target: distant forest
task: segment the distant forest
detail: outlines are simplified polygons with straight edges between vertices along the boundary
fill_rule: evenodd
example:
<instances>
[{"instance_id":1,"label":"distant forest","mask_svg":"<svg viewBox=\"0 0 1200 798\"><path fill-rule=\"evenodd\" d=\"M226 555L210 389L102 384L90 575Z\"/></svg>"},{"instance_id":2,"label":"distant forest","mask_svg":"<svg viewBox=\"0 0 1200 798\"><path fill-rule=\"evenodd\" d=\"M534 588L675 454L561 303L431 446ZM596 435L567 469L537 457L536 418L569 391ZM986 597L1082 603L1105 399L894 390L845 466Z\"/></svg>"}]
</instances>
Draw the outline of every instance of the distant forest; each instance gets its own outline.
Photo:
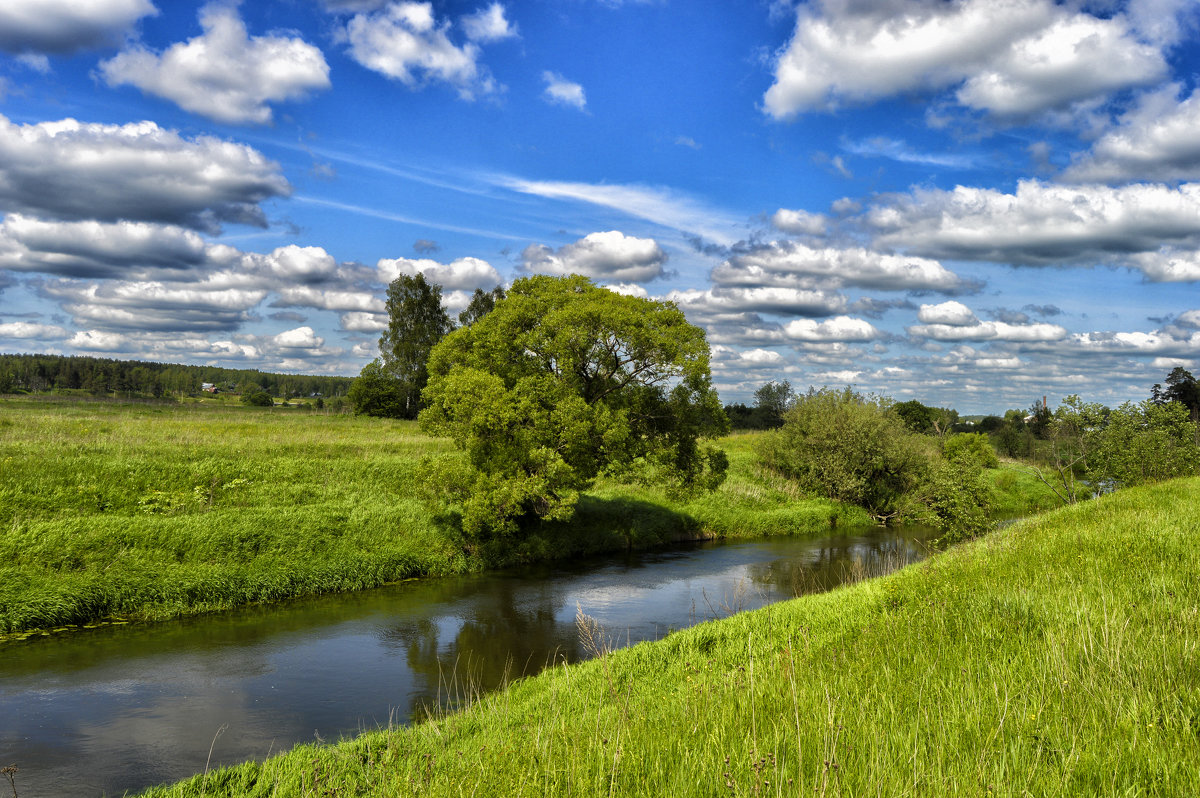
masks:
<instances>
[{"instance_id":1,"label":"distant forest","mask_svg":"<svg viewBox=\"0 0 1200 798\"><path fill-rule=\"evenodd\" d=\"M344 396L354 378L283 374L216 367L119 360L80 356L0 354L0 394L79 391L100 395L158 398L181 397L200 393L204 384L209 383L220 392L246 393L260 391L282 398L321 396L328 398Z\"/></svg>"}]
</instances>

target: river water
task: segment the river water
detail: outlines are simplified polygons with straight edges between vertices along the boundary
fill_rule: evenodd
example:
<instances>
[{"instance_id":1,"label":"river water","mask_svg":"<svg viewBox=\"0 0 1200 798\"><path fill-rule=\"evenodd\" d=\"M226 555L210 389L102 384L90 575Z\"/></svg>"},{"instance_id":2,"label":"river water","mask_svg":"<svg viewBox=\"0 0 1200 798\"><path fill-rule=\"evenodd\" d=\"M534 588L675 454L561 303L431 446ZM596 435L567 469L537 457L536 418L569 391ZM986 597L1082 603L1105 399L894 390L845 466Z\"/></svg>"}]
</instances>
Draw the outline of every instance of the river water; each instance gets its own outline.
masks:
<instances>
[{"instance_id":1,"label":"river water","mask_svg":"<svg viewBox=\"0 0 1200 798\"><path fill-rule=\"evenodd\" d=\"M711 543L563 565L543 566L457 578L413 581L383 588L165 623L106 627L0 645L0 766L17 765L16 785L21 797L114 795L184 778L212 767L265 757L313 739L332 741L358 731L411 722L427 709L472 689L492 690L511 678L534 674L551 662L586 658L575 625L580 610L600 622L607 637L623 644L661 638L674 629L836 585L846 578L884 572L924 557L924 530L878 530L821 539L777 538L753 542Z\"/></svg>"}]
</instances>

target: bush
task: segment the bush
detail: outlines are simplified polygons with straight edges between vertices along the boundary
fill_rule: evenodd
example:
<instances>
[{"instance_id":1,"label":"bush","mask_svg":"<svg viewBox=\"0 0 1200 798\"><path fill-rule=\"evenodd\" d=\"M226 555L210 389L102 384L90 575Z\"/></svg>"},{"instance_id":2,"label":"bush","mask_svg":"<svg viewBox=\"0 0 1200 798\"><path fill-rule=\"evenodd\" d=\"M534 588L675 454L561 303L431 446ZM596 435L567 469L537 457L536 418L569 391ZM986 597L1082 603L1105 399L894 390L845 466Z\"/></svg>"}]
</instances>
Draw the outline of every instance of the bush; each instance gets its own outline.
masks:
<instances>
[{"instance_id":1,"label":"bush","mask_svg":"<svg viewBox=\"0 0 1200 798\"><path fill-rule=\"evenodd\" d=\"M947 438L943 444L943 454L948 462L957 463L969 460L977 463L984 468L999 468L999 460L989 441L988 436L983 433L957 433Z\"/></svg>"},{"instance_id":2,"label":"bush","mask_svg":"<svg viewBox=\"0 0 1200 798\"><path fill-rule=\"evenodd\" d=\"M1089 476L1095 484L1116 487L1130 486L1196 474L1200 460L1200 449L1197 445L1197 423L1190 419L1188 408L1179 402L1171 402L1161 405L1148 401L1139 405L1125 403L1110 413L1105 427L1094 434L1093 452Z\"/></svg>"},{"instance_id":3,"label":"bush","mask_svg":"<svg viewBox=\"0 0 1200 798\"><path fill-rule=\"evenodd\" d=\"M908 430L900 418L886 411L886 400L861 395L848 388L812 390L799 399L785 415L783 428L763 437L758 451L765 465L797 482L804 488L836 500L861 505L879 520L903 515L909 508L910 497L929 476L933 456L926 439Z\"/></svg>"},{"instance_id":4,"label":"bush","mask_svg":"<svg viewBox=\"0 0 1200 798\"><path fill-rule=\"evenodd\" d=\"M271 407L274 403L272 397L266 391L258 390L241 394L241 403L252 406Z\"/></svg>"}]
</instances>

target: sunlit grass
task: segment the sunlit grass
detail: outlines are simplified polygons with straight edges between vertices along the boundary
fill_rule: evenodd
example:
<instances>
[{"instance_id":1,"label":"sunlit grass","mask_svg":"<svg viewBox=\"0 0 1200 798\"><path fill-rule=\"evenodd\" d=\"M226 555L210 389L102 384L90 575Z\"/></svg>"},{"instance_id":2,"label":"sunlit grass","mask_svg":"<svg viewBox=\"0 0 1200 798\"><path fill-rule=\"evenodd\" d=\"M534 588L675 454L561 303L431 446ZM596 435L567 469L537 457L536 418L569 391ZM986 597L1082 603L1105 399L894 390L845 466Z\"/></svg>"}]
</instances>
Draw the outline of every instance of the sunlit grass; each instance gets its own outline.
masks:
<instances>
[{"instance_id":1,"label":"sunlit grass","mask_svg":"<svg viewBox=\"0 0 1200 798\"><path fill-rule=\"evenodd\" d=\"M451 451L450 442L424 436L413 423L298 410L249 408L222 401L162 407L142 404L49 402L0 399L0 633L17 634L109 619L155 620L319 593L367 588L408 577L456 573L517 562L659 545L684 538L826 533L833 522L845 526L868 523L861 510L801 495L789 483L763 471L754 462L749 435L723 439L732 463L730 477L715 495L674 498L653 487L604 482L582 500L575 521L539 528L521 545L469 553L453 527L437 520L418 498L414 476L421 456Z\"/></svg>"},{"instance_id":2,"label":"sunlit grass","mask_svg":"<svg viewBox=\"0 0 1200 798\"><path fill-rule=\"evenodd\" d=\"M1055 795L1188 796L1200 794L1200 532L1199 479L1126 491L1016 524L887 577L712 622L580 664L560 664L457 711L411 728L375 731L332 746L305 745L266 761L221 770L152 792L156 795L704 795ZM584 622L581 627L600 651L604 632Z\"/></svg>"}]
</instances>

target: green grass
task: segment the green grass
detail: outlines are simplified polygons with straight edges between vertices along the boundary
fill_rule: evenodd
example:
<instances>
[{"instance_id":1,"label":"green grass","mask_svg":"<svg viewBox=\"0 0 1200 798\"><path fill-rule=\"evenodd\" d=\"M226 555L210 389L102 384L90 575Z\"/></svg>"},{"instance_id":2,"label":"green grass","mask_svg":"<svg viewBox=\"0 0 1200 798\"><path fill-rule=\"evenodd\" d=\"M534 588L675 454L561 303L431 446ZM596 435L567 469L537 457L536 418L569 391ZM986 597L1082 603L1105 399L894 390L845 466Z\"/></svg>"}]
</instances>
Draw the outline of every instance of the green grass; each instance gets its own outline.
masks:
<instances>
[{"instance_id":1,"label":"green grass","mask_svg":"<svg viewBox=\"0 0 1200 798\"><path fill-rule=\"evenodd\" d=\"M156 796L383 795L735 795L1010 796L1031 795L1193 796L1200 794L1200 507L1200 478L1125 491L1015 524L893 575L712 622L575 665L561 664L455 712L410 728L376 731L330 746L305 745L265 761L219 770L149 793Z\"/></svg>"},{"instance_id":2,"label":"green grass","mask_svg":"<svg viewBox=\"0 0 1200 798\"><path fill-rule=\"evenodd\" d=\"M450 451L450 442L422 436L414 423L297 410L242 407L221 398L178 406L0 398L0 639L104 620L155 620L319 593L367 588L408 577L458 573L517 562L659 545L682 538L824 533L834 521L845 526L868 523L861 510L799 495L791 486L756 467L751 450L753 436L733 436L722 441L732 460L731 476L718 493L690 500L675 500L652 488L605 482L583 500L574 522L544 525L520 546L468 556L454 530L436 521L416 496L414 476L421 455Z\"/></svg>"}]
</instances>

